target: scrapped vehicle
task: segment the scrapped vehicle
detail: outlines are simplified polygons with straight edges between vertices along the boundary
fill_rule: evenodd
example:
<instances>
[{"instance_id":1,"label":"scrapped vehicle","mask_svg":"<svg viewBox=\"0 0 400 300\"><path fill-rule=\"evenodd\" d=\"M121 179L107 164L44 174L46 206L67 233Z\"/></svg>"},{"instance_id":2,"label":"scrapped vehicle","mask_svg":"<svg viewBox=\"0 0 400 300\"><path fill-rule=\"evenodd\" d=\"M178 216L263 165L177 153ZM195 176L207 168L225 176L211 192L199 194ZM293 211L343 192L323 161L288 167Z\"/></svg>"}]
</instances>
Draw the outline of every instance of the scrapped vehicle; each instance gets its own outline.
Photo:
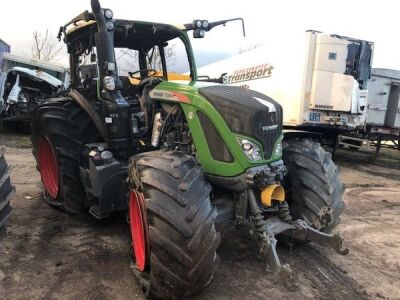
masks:
<instances>
[{"instance_id":1,"label":"scrapped vehicle","mask_svg":"<svg viewBox=\"0 0 400 300\"><path fill-rule=\"evenodd\" d=\"M47 99L57 94L62 89L63 85L61 81L45 72L39 70L35 70L19 67L14 67L8 71L0 74L0 121L4 128L20 130L26 132L30 132L30 119L33 109Z\"/></svg>"},{"instance_id":2,"label":"scrapped vehicle","mask_svg":"<svg viewBox=\"0 0 400 300\"><path fill-rule=\"evenodd\" d=\"M337 224L344 205L342 198L344 188L330 155L314 142L302 139L301 133L284 137L282 130L282 108L276 101L256 91L209 82L199 81L188 32L192 32L195 38L203 38L208 30L236 19L211 22L202 19L178 26L157 23L114 19L111 9L102 9L98 0L91 0L92 12L85 11L60 28L59 38L66 42L70 57L71 86L65 93L38 106L32 114L32 137L33 150L44 187L44 199L51 205L72 213L88 211L96 218L103 218L118 210L127 210L131 234L132 270L146 294L151 297L168 298L186 297L201 290L210 284L218 267L217 249L221 238L215 226L216 222L234 222L246 226L272 270L288 288L296 288L295 276L289 267L281 264L276 249L276 235L289 236L288 240L313 241L333 248L341 254L346 254L340 235L329 233ZM169 56L169 46L177 50L179 63Z\"/></svg>"}]
</instances>

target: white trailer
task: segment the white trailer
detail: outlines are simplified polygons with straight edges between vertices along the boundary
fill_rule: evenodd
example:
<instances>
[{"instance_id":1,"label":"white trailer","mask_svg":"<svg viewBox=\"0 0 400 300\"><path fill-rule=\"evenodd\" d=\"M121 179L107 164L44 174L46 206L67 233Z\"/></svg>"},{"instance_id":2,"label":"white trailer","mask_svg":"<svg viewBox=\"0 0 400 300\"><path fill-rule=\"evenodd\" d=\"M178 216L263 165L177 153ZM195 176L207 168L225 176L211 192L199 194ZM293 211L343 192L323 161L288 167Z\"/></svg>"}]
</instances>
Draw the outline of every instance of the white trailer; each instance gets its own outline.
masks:
<instances>
[{"instance_id":1,"label":"white trailer","mask_svg":"<svg viewBox=\"0 0 400 300\"><path fill-rule=\"evenodd\" d=\"M264 93L280 103L283 107L285 127L321 132L325 134L332 133L340 134L343 130L359 130L364 128L366 123L367 95L367 87L370 76L373 51L373 43L367 41L313 31L306 31L306 44L290 44L290 38L287 44L279 43L260 47L241 54L236 55L198 69L198 74L216 78L225 73L226 84L249 88Z\"/></svg>"},{"instance_id":2,"label":"white trailer","mask_svg":"<svg viewBox=\"0 0 400 300\"><path fill-rule=\"evenodd\" d=\"M379 68L372 69L372 74L369 86L368 104L367 125L373 127L379 127L389 129L400 129L400 70L383 69Z\"/></svg>"},{"instance_id":3,"label":"white trailer","mask_svg":"<svg viewBox=\"0 0 400 300\"><path fill-rule=\"evenodd\" d=\"M400 150L400 70L385 69L379 68L373 68L371 78L368 88L368 100L366 126L366 133L365 135L376 147L377 154L382 146L383 146Z\"/></svg>"}]
</instances>

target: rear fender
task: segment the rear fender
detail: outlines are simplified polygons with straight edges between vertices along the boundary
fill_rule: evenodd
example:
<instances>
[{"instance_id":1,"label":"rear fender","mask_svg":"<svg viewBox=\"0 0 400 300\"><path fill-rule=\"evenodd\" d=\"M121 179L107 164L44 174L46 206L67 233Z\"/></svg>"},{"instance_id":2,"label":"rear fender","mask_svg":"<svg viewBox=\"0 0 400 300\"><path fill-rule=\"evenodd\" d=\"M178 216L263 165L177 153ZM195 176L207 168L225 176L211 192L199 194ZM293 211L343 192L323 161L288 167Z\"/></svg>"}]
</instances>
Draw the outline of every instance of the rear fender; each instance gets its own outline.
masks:
<instances>
[{"instance_id":1,"label":"rear fender","mask_svg":"<svg viewBox=\"0 0 400 300\"><path fill-rule=\"evenodd\" d=\"M77 91L73 89L68 93L72 100L73 100L85 111L93 122L103 139L105 139L106 135L106 131L104 125L104 123L100 115L93 107L89 100Z\"/></svg>"}]
</instances>

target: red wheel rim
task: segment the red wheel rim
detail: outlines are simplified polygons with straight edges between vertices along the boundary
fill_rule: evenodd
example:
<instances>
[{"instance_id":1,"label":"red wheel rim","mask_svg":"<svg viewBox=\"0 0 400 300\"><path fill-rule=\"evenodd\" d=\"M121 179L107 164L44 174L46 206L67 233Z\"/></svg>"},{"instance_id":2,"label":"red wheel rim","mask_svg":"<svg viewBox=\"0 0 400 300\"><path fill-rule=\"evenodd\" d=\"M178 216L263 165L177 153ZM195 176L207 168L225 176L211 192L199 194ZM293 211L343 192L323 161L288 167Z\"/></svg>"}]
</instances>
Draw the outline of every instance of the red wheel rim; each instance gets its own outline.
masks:
<instances>
[{"instance_id":1,"label":"red wheel rim","mask_svg":"<svg viewBox=\"0 0 400 300\"><path fill-rule=\"evenodd\" d=\"M52 145L47 137L42 137L40 142L39 149L39 166L41 177L42 182L45 188L48 193L53 199L57 198L59 191L59 175L58 166L54 151Z\"/></svg>"},{"instance_id":2,"label":"red wheel rim","mask_svg":"<svg viewBox=\"0 0 400 300\"><path fill-rule=\"evenodd\" d=\"M131 190L130 195L130 204L129 209L130 223L132 242L133 251L135 256L137 268L143 273L147 263L147 259L146 226L147 223L143 216L144 216L143 203L141 194L137 193L135 190Z\"/></svg>"}]
</instances>

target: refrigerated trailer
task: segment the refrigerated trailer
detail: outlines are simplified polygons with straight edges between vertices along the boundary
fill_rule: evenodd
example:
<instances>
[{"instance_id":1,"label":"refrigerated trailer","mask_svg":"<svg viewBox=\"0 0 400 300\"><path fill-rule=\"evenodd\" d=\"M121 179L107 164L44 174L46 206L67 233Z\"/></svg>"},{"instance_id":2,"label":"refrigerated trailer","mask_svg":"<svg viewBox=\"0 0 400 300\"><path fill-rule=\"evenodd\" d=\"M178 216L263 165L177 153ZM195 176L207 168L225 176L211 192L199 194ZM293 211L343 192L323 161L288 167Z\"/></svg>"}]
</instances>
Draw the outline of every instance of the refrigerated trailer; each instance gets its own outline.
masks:
<instances>
[{"instance_id":1,"label":"refrigerated trailer","mask_svg":"<svg viewBox=\"0 0 400 300\"><path fill-rule=\"evenodd\" d=\"M283 107L284 126L288 129L298 129L320 133L327 139L335 141L338 134L365 129L367 104L368 84L370 78L374 44L371 42L335 34L329 34L312 30L306 32L306 43L295 44L289 39L282 43L268 44L200 68L197 74L217 78L224 73L225 83L262 92L280 103Z\"/></svg>"}]
</instances>

